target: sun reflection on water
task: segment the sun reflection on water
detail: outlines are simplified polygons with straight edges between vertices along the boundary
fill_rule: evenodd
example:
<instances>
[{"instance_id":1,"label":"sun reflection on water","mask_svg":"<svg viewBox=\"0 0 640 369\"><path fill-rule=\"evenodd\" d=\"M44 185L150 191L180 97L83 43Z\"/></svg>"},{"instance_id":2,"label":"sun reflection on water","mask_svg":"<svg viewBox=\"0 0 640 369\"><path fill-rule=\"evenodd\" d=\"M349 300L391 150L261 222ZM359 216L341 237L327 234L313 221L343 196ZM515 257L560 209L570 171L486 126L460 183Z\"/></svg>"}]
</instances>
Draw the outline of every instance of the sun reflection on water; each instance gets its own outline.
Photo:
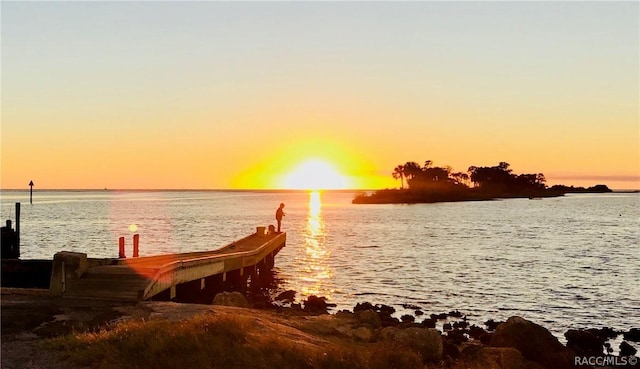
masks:
<instances>
[{"instance_id":1,"label":"sun reflection on water","mask_svg":"<svg viewBox=\"0 0 640 369\"><path fill-rule=\"evenodd\" d=\"M325 225L321 215L321 210L322 206L320 193L317 191L310 192L309 211L306 225L303 234L305 245L305 252L303 256L304 268L305 275L302 279L306 285L301 288L301 297L305 298L311 295L323 296L330 300L332 291L329 287L327 282L330 280L333 274L328 265L328 260L330 256L330 252L326 249L324 243L325 235Z\"/></svg>"}]
</instances>

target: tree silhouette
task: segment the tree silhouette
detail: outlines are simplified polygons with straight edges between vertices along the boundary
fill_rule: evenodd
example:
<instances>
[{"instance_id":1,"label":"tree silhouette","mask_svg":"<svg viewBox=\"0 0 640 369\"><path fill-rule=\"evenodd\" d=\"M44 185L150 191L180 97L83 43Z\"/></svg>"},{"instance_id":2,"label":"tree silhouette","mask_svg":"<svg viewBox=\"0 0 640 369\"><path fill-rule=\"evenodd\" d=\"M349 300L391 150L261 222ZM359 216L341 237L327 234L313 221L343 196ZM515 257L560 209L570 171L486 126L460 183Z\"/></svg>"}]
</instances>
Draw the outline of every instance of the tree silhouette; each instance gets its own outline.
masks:
<instances>
[{"instance_id":1,"label":"tree silhouette","mask_svg":"<svg viewBox=\"0 0 640 369\"><path fill-rule=\"evenodd\" d=\"M392 173L393 178L397 180L398 179L400 179L401 183L401 189L404 189L404 169L403 165L399 165L395 167L393 172Z\"/></svg>"},{"instance_id":2,"label":"tree silhouette","mask_svg":"<svg viewBox=\"0 0 640 369\"><path fill-rule=\"evenodd\" d=\"M416 161L409 161L402 165L397 166L392 174L395 179L405 177L409 190L422 189L433 189L437 188L442 189L451 188L457 186L467 187L463 180L468 175L464 174L459 180L451 176L452 170L451 166L439 167L433 166L433 161L427 159L422 167Z\"/></svg>"},{"instance_id":3,"label":"tree silhouette","mask_svg":"<svg viewBox=\"0 0 640 369\"><path fill-rule=\"evenodd\" d=\"M403 166L403 172L406 179L407 177L407 182L412 179L419 175L422 171L422 169L418 163L416 162L406 162Z\"/></svg>"},{"instance_id":4,"label":"tree silhouette","mask_svg":"<svg viewBox=\"0 0 640 369\"><path fill-rule=\"evenodd\" d=\"M463 185L468 186L469 182L469 176L467 173L461 172L457 172L451 174L452 179L454 180L456 184L460 184Z\"/></svg>"},{"instance_id":5,"label":"tree silhouette","mask_svg":"<svg viewBox=\"0 0 640 369\"><path fill-rule=\"evenodd\" d=\"M467 172L453 172L451 166L435 167L432 160L427 160L422 167L416 162L409 161L404 164L397 165L392 173L393 178L401 180L401 190L388 189L377 191L371 195L364 194L356 197L352 203L431 203L436 202L489 200L498 198L562 196L566 193L581 192L612 192L606 185L598 185L588 188L559 185L547 188L545 174L514 174L508 162L501 162L497 165L489 167L469 166ZM406 178L407 190L403 187ZM473 188L469 187L472 182Z\"/></svg>"},{"instance_id":6,"label":"tree silhouette","mask_svg":"<svg viewBox=\"0 0 640 369\"><path fill-rule=\"evenodd\" d=\"M468 169L471 181L478 187L485 190L496 192L510 192L517 193L529 191L538 191L546 189L546 179L542 173L534 174L521 174L519 175L513 174L509 163L505 162L500 162L497 166L489 167L478 167L472 166Z\"/></svg>"},{"instance_id":7,"label":"tree silhouette","mask_svg":"<svg viewBox=\"0 0 640 369\"><path fill-rule=\"evenodd\" d=\"M540 191L546 189L546 180L543 173L533 174L514 174L508 162L499 162L497 166L487 167L469 166L468 173L458 172L453 172L452 167L448 166L441 167L435 166L431 160L426 160L422 168L416 161L409 161L404 164L396 166L392 174L393 178L401 180L401 188L404 189L404 182L405 178L409 190L418 190L461 191L469 188L470 182L480 191L486 191L494 193L519 193Z\"/></svg>"}]
</instances>

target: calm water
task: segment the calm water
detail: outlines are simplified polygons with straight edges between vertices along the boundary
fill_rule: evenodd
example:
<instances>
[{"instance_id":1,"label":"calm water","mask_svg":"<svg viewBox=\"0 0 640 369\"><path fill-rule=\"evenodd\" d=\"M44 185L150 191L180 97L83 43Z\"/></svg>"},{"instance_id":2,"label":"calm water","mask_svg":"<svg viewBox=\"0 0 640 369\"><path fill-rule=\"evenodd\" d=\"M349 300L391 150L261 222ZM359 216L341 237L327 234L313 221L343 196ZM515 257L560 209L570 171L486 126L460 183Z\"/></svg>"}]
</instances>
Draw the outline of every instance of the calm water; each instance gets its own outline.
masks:
<instances>
[{"instance_id":1,"label":"calm water","mask_svg":"<svg viewBox=\"0 0 640 369\"><path fill-rule=\"evenodd\" d=\"M384 303L396 307L398 315L413 312L402 308L403 304L419 305L427 314L458 309L476 323L519 315L542 324L559 336L567 329L608 326L626 330L640 325L640 194L569 195L565 197L539 200L518 199L498 201L408 205L351 205L352 193L260 192L120 192L113 191L35 192L33 205L29 204L28 192L3 191L1 201L2 220L14 218L14 202L22 202L21 227L22 259L50 258L61 250L83 252L92 257L118 257L117 237L127 237L127 253L131 255L131 235L139 233L141 256L218 248L255 231L255 226L274 224L274 214L279 202L286 202L284 228L288 234L287 245L276 258L276 267L285 282L283 288L296 290L300 299L312 294L326 296L340 308L350 309L358 302Z\"/></svg>"}]
</instances>

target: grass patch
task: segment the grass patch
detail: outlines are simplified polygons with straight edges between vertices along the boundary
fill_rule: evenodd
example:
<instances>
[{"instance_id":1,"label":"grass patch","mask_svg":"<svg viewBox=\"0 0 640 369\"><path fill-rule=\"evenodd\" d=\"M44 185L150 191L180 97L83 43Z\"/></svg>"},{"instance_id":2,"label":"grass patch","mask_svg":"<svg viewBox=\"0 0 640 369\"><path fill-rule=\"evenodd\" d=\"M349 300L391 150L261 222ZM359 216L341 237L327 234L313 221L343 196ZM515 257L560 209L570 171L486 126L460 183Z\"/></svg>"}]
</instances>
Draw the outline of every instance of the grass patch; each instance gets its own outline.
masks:
<instances>
[{"instance_id":1,"label":"grass patch","mask_svg":"<svg viewBox=\"0 0 640 369\"><path fill-rule=\"evenodd\" d=\"M407 369L424 368L419 356L408 348L378 344L332 344L320 345L307 343L278 333L276 325L274 329L262 329L255 318L243 316L218 316L213 313L179 321L158 320L125 322L91 333L77 333L48 340L46 345L60 353L62 361L88 368L141 368L238 369L242 368L319 369L331 369L388 368Z\"/></svg>"}]
</instances>

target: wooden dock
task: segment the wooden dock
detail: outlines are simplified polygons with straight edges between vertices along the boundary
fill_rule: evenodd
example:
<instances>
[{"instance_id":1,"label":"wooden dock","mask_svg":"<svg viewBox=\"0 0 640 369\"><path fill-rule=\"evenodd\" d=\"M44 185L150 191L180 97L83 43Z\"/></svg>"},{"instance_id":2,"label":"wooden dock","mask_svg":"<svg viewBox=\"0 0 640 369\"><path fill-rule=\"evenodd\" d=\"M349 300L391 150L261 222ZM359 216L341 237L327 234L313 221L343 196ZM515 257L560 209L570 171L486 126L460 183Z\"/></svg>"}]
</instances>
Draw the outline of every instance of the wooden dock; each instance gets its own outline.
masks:
<instances>
[{"instance_id":1,"label":"wooden dock","mask_svg":"<svg viewBox=\"0 0 640 369\"><path fill-rule=\"evenodd\" d=\"M274 264L274 257L286 244L286 233L260 234L256 233L218 249L212 251L170 254L145 257L110 259L97 259L87 258L85 254L63 252L55 255L51 274L50 291L51 295L77 299L95 299L112 301L169 300L191 300L200 295L221 290L224 284L245 282L248 277L272 268Z\"/></svg>"}]
</instances>

